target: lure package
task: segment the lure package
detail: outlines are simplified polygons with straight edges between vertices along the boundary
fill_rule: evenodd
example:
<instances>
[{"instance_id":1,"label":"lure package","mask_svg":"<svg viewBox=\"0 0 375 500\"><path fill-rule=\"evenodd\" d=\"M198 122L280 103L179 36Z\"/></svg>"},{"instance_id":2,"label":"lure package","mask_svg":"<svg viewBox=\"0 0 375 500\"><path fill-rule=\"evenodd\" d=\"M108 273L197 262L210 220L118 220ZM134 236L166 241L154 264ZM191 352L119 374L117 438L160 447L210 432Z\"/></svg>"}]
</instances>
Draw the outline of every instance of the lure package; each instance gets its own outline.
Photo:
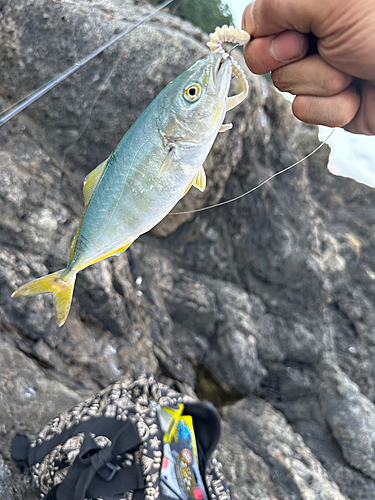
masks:
<instances>
[{"instance_id":1,"label":"lure package","mask_svg":"<svg viewBox=\"0 0 375 500\"><path fill-rule=\"evenodd\" d=\"M163 458L161 474L161 489L165 498L189 500L192 499L198 499L207 500L205 489L199 468L199 461L192 416L188 415L182 415L184 408L184 404L180 404L174 407L161 407L158 411L158 415L163 435Z\"/></svg>"}]
</instances>

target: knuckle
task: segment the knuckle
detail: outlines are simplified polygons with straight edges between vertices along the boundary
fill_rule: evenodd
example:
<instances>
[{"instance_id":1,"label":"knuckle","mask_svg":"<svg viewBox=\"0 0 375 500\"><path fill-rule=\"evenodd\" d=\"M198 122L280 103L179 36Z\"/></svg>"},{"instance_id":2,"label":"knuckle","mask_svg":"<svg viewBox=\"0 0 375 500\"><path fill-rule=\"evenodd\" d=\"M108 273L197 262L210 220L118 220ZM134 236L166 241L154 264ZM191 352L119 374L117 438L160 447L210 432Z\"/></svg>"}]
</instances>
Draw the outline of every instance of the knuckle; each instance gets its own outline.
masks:
<instances>
[{"instance_id":1,"label":"knuckle","mask_svg":"<svg viewBox=\"0 0 375 500\"><path fill-rule=\"evenodd\" d=\"M311 121L315 114L314 111L314 101L310 97L301 95L303 96L297 96L294 101L292 106L293 112L297 118L305 122L311 122Z\"/></svg>"},{"instance_id":2,"label":"knuckle","mask_svg":"<svg viewBox=\"0 0 375 500\"><path fill-rule=\"evenodd\" d=\"M288 77L287 72L283 69L285 68L280 68L276 70L275 70L271 73L271 77L274 84L280 91L285 92L290 92L293 90L292 87L292 83Z\"/></svg>"},{"instance_id":3,"label":"knuckle","mask_svg":"<svg viewBox=\"0 0 375 500\"><path fill-rule=\"evenodd\" d=\"M323 79L322 84L322 90L324 93L324 95L333 95L338 93L345 89L349 84L348 78L343 74L337 71L328 71Z\"/></svg>"},{"instance_id":4,"label":"knuckle","mask_svg":"<svg viewBox=\"0 0 375 500\"><path fill-rule=\"evenodd\" d=\"M372 117L368 116L366 118L366 126L362 129L365 131L361 133L364 133L366 135L375 135L375 121L373 117L373 115L370 116Z\"/></svg>"},{"instance_id":5,"label":"knuckle","mask_svg":"<svg viewBox=\"0 0 375 500\"><path fill-rule=\"evenodd\" d=\"M304 95L296 97L293 103L293 112L297 118L307 123L324 125L334 127L343 127L349 123L355 117L358 107L358 103L357 98L351 95L351 92L346 91L331 97L309 96Z\"/></svg>"},{"instance_id":6,"label":"knuckle","mask_svg":"<svg viewBox=\"0 0 375 500\"><path fill-rule=\"evenodd\" d=\"M262 0L262 7L263 12L274 17L279 16L280 12L284 12L285 8L285 0Z\"/></svg>"}]
</instances>

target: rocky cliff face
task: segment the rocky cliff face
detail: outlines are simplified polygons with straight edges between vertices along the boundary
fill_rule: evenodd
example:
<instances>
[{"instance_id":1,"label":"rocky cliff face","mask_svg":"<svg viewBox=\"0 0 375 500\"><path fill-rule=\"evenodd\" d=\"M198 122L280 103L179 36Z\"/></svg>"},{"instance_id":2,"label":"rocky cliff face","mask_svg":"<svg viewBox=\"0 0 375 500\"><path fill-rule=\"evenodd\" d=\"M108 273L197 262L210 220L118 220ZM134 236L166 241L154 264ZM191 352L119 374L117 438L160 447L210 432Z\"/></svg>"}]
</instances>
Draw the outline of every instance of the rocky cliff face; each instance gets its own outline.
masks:
<instances>
[{"instance_id":1,"label":"rocky cliff face","mask_svg":"<svg viewBox=\"0 0 375 500\"><path fill-rule=\"evenodd\" d=\"M71 315L62 329L55 324L52 296L10 299L11 292L24 282L64 267L82 210L82 182L85 175L104 159L156 94L180 72L207 53L205 34L167 13L160 13L0 129L0 402L0 494L5 500L34 499L36 493L10 460L10 442L17 430L33 436L51 417L120 377L150 370L163 380L174 381L184 390L215 402L223 416L223 435L217 454L231 483L234 500L313 500L373 499L375 495L375 307L375 279L374 250L375 198L373 190L348 179L334 178L326 169L328 149L324 148L306 162L235 203L193 215L167 217L153 232L138 239L126 253L93 266L78 274ZM107 1L52 2L48 0L6 0L1 9L0 93L2 109L47 81L150 10L147 2ZM176 209L194 209L236 196L313 150L318 145L316 128L297 123L282 100L263 80L248 74L251 89L248 101L228 114L235 128L219 136L206 163L208 186L204 195L192 189Z\"/></svg>"}]
</instances>

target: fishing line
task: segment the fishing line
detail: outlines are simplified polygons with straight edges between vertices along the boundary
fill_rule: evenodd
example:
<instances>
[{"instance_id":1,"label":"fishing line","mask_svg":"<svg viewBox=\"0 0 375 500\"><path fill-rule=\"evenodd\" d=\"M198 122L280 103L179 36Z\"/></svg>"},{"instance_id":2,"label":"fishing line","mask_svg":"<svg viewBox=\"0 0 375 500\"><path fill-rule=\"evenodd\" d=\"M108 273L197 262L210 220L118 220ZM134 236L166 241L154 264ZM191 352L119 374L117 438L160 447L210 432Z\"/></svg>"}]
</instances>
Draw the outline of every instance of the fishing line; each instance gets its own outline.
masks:
<instances>
[{"instance_id":1,"label":"fishing line","mask_svg":"<svg viewBox=\"0 0 375 500\"><path fill-rule=\"evenodd\" d=\"M189 211L179 212L171 212L167 215L177 215L190 214L204 211L224 205L231 203L240 199L244 197L253 192L267 183L274 178L289 170L293 168L307 159L317 152L321 148L325 145L332 135L335 130L335 127L330 133L326 139L316 148L311 152L303 158L291 165L274 174L256 186L238 196L228 200L209 206Z\"/></svg>"},{"instance_id":2,"label":"fishing line","mask_svg":"<svg viewBox=\"0 0 375 500\"><path fill-rule=\"evenodd\" d=\"M104 82L100 85L99 90L92 103L90 107L89 111L86 116L86 122L80 131L76 139L69 145L64 149L62 158L60 176L60 183L62 182L62 178L63 174L66 157L67 155L78 142L81 138L89 125L93 110L94 107L100 96L105 89L111 78L121 59L123 53L123 49L119 55ZM237 42L228 52L229 55L233 50L239 46ZM170 0L166 4L170 3L174 0ZM236 75L231 75L233 79ZM148 19L144 18L141 22ZM155 11L150 15L154 15Z\"/></svg>"},{"instance_id":3,"label":"fishing line","mask_svg":"<svg viewBox=\"0 0 375 500\"><path fill-rule=\"evenodd\" d=\"M0 127L41 97L55 87L69 76L89 62L106 49L147 20L154 16L159 11L170 4L174 0L166 0L149 14L144 17L139 21L122 31L112 39L102 45L90 54L61 74L53 79L45 85L35 91L25 98L12 105L9 109L13 110L0 114Z\"/></svg>"},{"instance_id":4,"label":"fishing line","mask_svg":"<svg viewBox=\"0 0 375 500\"><path fill-rule=\"evenodd\" d=\"M61 167L60 174L60 183L62 183L64 167L67 154L71 151L81 138L89 125L94 107L103 91L106 90L107 86L123 55L125 49L122 49L119 54L116 60L102 84L99 85L99 89L91 104L88 112L86 116L86 121L80 131L76 139L69 145L65 148L62 157Z\"/></svg>"},{"instance_id":5,"label":"fishing line","mask_svg":"<svg viewBox=\"0 0 375 500\"><path fill-rule=\"evenodd\" d=\"M149 14L136 23L120 32L120 33L64 72L39 89L13 104L4 112L0 116L0 127L41 97L55 87L69 76L89 62L106 49L147 20L154 16L159 11L174 1L172 0L166 0ZM229 200L224 201L213 205L189 211L179 212L171 212L170 215L179 215L190 214L204 211L234 202L244 197L258 189L277 176L293 168L307 159L318 151L329 139L332 135L335 129L333 129L328 136L319 146L306 156L289 166L274 174L261 183L242 194ZM62 163L61 176L62 176L66 155L82 136L89 124L93 108L99 97L105 88L119 62L121 53L119 57L103 83L100 87L97 95L94 100L89 112L87 121L77 138L72 144L65 149ZM228 53L228 54L238 46L237 43Z\"/></svg>"}]
</instances>

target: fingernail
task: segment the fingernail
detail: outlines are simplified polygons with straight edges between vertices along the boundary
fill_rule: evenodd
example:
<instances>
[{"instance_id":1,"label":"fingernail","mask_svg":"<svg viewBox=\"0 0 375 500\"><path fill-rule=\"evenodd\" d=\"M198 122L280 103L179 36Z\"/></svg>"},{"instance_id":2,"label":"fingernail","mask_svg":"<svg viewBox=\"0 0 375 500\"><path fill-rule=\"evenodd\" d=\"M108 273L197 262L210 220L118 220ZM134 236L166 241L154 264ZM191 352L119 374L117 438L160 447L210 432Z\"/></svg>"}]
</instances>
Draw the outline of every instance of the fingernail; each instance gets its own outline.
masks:
<instances>
[{"instance_id":1,"label":"fingernail","mask_svg":"<svg viewBox=\"0 0 375 500\"><path fill-rule=\"evenodd\" d=\"M299 58L304 53L305 49L305 38L302 34L292 31L287 31L275 37L272 41L269 47L269 55L274 59L280 62L287 62L292 61Z\"/></svg>"},{"instance_id":2,"label":"fingernail","mask_svg":"<svg viewBox=\"0 0 375 500\"><path fill-rule=\"evenodd\" d=\"M248 32L251 36L255 31L255 24L253 16L253 10L255 1L253 1L245 8L242 19L242 29Z\"/></svg>"}]
</instances>

